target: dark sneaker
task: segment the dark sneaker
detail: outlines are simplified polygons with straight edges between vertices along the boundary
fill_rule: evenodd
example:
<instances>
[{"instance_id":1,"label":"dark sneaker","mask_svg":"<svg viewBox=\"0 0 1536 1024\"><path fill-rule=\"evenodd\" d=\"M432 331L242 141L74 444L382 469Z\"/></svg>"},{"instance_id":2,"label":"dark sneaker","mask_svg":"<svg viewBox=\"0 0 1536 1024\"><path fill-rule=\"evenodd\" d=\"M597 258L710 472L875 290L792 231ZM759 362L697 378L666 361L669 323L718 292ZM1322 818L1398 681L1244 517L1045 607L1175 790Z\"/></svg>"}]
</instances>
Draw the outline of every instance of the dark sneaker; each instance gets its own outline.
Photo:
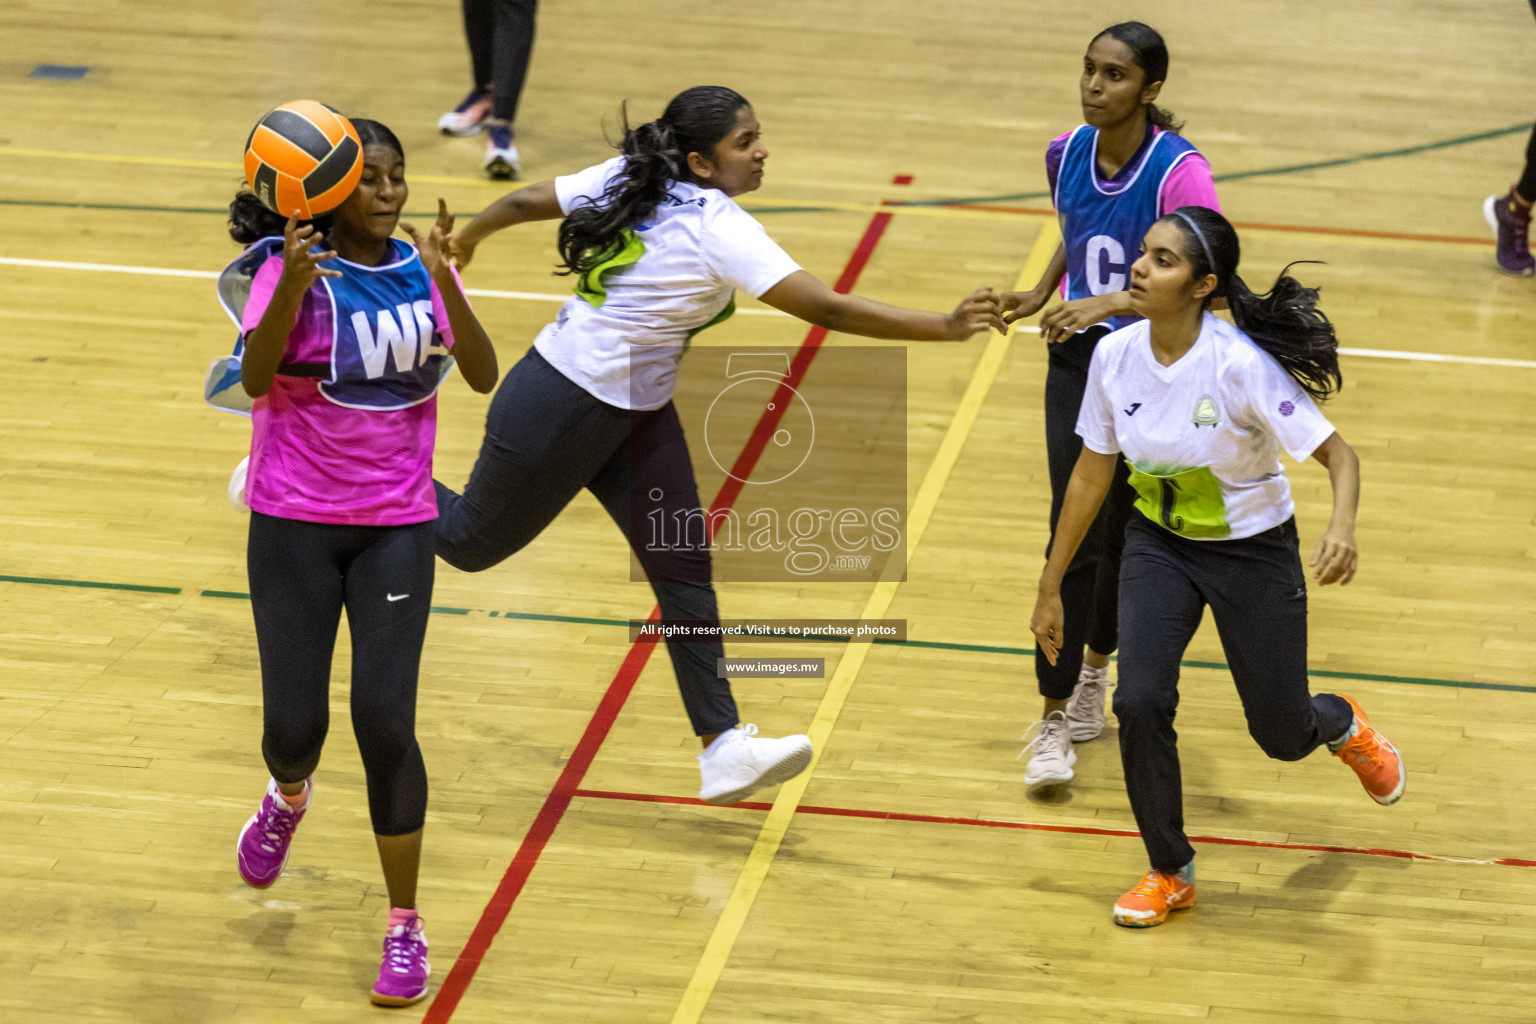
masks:
<instances>
[{"instance_id":1,"label":"dark sneaker","mask_svg":"<svg viewBox=\"0 0 1536 1024\"><path fill-rule=\"evenodd\" d=\"M1484 215L1496 236L1496 260L1502 272L1515 276L1528 277L1536 275L1536 260L1529 251L1529 226L1532 206L1519 202L1513 188L1503 197L1490 196L1484 202Z\"/></svg>"}]
</instances>

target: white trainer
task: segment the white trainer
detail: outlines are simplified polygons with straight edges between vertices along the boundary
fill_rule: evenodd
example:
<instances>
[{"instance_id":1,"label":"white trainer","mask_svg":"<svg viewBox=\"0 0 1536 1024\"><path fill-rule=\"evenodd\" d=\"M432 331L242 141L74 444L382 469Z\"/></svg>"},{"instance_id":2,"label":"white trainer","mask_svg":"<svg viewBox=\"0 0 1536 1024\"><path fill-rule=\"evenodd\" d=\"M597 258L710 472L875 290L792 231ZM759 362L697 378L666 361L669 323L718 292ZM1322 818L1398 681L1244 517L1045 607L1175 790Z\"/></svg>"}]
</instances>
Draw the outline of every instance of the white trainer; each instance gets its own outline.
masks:
<instances>
[{"instance_id":1,"label":"white trainer","mask_svg":"<svg viewBox=\"0 0 1536 1024\"><path fill-rule=\"evenodd\" d=\"M249 458L248 454L240 462L232 473L228 487L228 497L231 505L238 513L245 514L251 512L245 501L244 494L247 477Z\"/></svg>"},{"instance_id":2,"label":"white trainer","mask_svg":"<svg viewBox=\"0 0 1536 1024\"><path fill-rule=\"evenodd\" d=\"M1044 719L1033 724L1025 734L1026 739L1031 730L1037 730L1033 738L1028 741L1020 755L1030 754L1026 767L1025 783L1028 791L1065 784L1074 778L1073 766L1076 761L1066 717L1062 711L1055 711Z\"/></svg>"},{"instance_id":3,"label":"white trainer","mask_svg":"<svg viewBox=\"0 0 1536 1024\"><path fill-rule=\"evenodd\" d=\"M758 789L782 783L798 775L812 762L813 748L808 736L800 734L779 738L757 738L757 726L751 724L730 729L723 733L698 757L702 778L700 799L710 804L728 804L741 801Z\"/></svg>"},{"instance_id":4,"label":"white trainer","mask_svg":"<svg viewBox=\"0 0 1536 1024\"><path fill-rule=\"evenodd\" d=\"M1081 668L1079 680L1067 705L1065 713L1069 728L1070 738L1073 742L1083 742L1093 740L1101 734L1105 724L1105 700L1108 683L1107 666L1096 669L1091 668L1085 664Z\"/></svg>"}]
</instances>

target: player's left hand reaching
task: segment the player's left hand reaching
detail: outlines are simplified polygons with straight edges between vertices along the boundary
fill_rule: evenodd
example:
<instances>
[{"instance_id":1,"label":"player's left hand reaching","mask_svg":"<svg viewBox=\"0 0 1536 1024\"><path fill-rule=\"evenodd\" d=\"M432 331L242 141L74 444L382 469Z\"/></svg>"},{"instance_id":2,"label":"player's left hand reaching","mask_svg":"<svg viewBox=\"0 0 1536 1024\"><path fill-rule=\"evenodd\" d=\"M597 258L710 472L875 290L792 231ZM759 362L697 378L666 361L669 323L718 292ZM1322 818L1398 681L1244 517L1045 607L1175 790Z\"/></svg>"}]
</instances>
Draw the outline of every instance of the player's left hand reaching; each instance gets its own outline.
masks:
<instances>
[{"instance_id":1,"label":"player's left hand reaching","mask_svg":"<svg viewBox=\"0 0 1536 1024\"><path fill-rule=\"evenodd\" d=\"M454 215L449 212L444 199L440 197L438 201L438 215L430 233L425 237L410 223L402 222L401 227L409 236L419 252L423 266L434 279L450 272L451 265L449 255L453 241Z\"/></svg>"}]
</instances>

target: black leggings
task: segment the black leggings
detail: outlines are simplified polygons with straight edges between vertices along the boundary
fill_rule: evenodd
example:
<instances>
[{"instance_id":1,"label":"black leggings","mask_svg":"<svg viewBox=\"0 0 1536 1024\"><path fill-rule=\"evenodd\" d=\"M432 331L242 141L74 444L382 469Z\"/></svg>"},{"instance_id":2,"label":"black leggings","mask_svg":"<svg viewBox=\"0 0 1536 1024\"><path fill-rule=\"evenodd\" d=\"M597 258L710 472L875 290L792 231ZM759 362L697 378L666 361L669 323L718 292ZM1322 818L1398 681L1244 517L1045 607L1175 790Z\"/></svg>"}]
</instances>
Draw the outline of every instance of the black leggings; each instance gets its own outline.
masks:
<instances>
[{"instance_id":1,"label":"black leggings","mask_svg":"<svg viewBox=\"0 0 1536 1024\"><path fill-rule=\"evenodd\" d=\"M451 565L471 573L494 566L532 541L584 487L593 493L626 536L657 597L664 620L718 620L708 544L678 544L654 551L645 542L653 518L672 523L700 506L686 441L673 404L651 411L629 411L597 400L531 349L504 377L492 402L480 454L462 496L438 482L437 553ZM667 643L687 714L697 736L722 732L737 724L738 712L728 682L717 677L717 659L724 656L721 643Z\"/></svg>"},{"instance_id":2,"label":"black leggings","mask_svg":"<svg viewBox=\"0 0 1536 1024\"><path fill-rule=\"evenodd\" d=\"M467 41L469 45L476 88L492 86L493 118L511 122L515 119L530 60L534 35L537 0L463 0L462 6Z\"/></svg>"},{"instance_id":3,"label":"black leggings","mask_svg":"<svg viewBox=\"0 0 1536 1024\"><path fill-rule=\"evenodd\" d=\"M1209 604L1244 710L1250 734L1271 759L1301 760L1321 744L1341 737L1354 719L1348 702L1333 694L1310 695L1307 671L1307 594L1294 519L1248 539L1198 542L1177 536L1136 513L1128 524L1120 584L1121 649L1114 701L1127 792L1153 868L1172 872L1188 864L1195 854L1183 831L1181 775L1174 722L1177 707L1180 661Z\"/></svg>"},{"instance_id":4,"label":"black leggings","mask_svg":"<svg viewBox=\"0 0 1536 1024\"><path fill-rule=\"evenodd\" d=\"M1064 616L1064 636L1056 666L1052 666L1038 649L1035 654L1035 669L1041 695L1052 700L1070 698L1081 669L1084 644L1101 654L1110 655L1118 646L1117 591L1124 532L1136 495L1129 483L1129 471L1122 460L1117 466L1109 493L1062 578L1060 591ZM1050 348L1045 391L1045 418L1048 465L1052 497L1049 517L1052 544L1068 484L1083 445L1075 430L1086 387L1088 367L1095 345L1109 332L1107 327L1094 327Z\"/></svg>"},{"instance_id":5,"label":"black leggings","mask_svg":"<svg viewBox=\"0 0 1536 1024\"><path fill-rule=\"evenodd\" d=\"M274 517L252 512L248 544L248 573L262 673L264 712L263 755L274 779L282 783L300 783L315 771L328 730L331 662L341 609L346 608L352 643L351 715L365 770L373 832L382 836L408 835L424 826L428 780L414 730L418 671L430 607L434 576L432 523L387 527L321 524Z\"/></svg>"},{"instance_id":6,"label":"black leggings","mask_svg":"<svg viewBox=\"0 0 1536 1024\"><path fill-rule=\"evenodd\" d=\"M1527 201L1536 201L1536 128L1534 126L1528 142L1525 158L1525 162L1522 176L1517 184L1516 189L1521 198Z\"/></svg>"}]
</instances>

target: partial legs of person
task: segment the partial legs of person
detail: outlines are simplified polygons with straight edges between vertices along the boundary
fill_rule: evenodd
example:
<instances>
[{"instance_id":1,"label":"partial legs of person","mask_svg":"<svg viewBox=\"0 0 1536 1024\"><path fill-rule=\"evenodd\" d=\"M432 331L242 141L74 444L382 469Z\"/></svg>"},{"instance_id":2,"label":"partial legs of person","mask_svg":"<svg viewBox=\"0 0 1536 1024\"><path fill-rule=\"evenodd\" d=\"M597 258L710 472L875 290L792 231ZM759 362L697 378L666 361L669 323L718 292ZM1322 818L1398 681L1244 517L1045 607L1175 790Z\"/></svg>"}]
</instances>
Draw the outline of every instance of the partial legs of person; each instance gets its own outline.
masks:
<instances>
[{"instance_id":1,"label":"partial legs of person","mask_svg":"<svg viewBox=\"0 0 1536 1024\"><path fill-rule=\"evenodd\" d=\"M1400 753L1371 724L1359 704L1348 696L1330 693L1310 694L1307 673L1307 601L1305 571L1299 555L1296 525L1292 520L1241 543L1241 547L1209 545L1205 553L1213 563L1221 556L1217 570L1207 574L1205 591L1243 705L1250 734L1269 757L1281 760L1300 760L1323 744L1354 772L1369 795L1379 804L1390 805L1400 799L1406 788L1406 773Z\"/></svg>"},{"instance_id":2,"label":"partial legs of person","mask_svg":"<svg viewBox=\"0 0 1536 1024\"><path fill-rule=\"evenodd\" d=\"M447 563L471 572L495 565L531 541L583 487L589 487L628 538L656 593L664 619L718 620L707 544L681 550L649 544L645 503L652 503L666 515L695 515L703 522L687 448L674 407L636 414L596 400L532 350L505 377L491 405L480 456L462 495L438 483L437 551ZM782 739L757 738L755 726L740 726L729 683L717 676L717 659L724 654L720 642L692 644L672 639L667 644L690 723L703 743L701 799L721 803L744 799L744 794L794 776L810 762L809 741L804 736Z\"/></svg>"},{"instance_id":3,"label":"partial legs of person","mask_svg":"<svg viewBox=\"0 0 1536 1024\"><path fill-rule=\"evenodd\" d=\"M470 51L473 79L472 88L457 106L439 118L438 127L443 134L461 137L470 137L480 133L492 116L495 55L495 13L493 0L463 0L462 9L466 39Z\"/></svg>"},{"instance_id":4,"label":"partial legs of person","mask_svg":"<svg viewBox=\"0 0 1536 1024\"><path fill-rule=\"evenodd\" d=\"M371 817L392 907L384 958L372 1000L382 1005L408 1005L425 997L430 969L415 894L427 793L426 773L413 729L417 679L433 584L433 525L378 527L306 523L253 514L248 559L263 676L264 720L263 753L273 776L261 807L241 832L237 858L243 879L260 889L275 883L286 862L294 832L311 803L311 781L327 733L330 664L340 612L346 606L353 645L352 719L367 778Z\"/></svg>"},{"instance_id":5,"label":"partial legs of person","mask_svg":"<svg viewBox=\"0 0 1536 1024\"><path fill-rule=\"evenodd\" d=\"M1406 781L1397 749L1374 729L1353 699L1333 694L1310 694L1307 676L1307 597L1294 520L1241 541L1193 541L1179 538L1138 517L1129 528L1121 585L1122 643L1120 682L1115 698L1127 788L1152 867L1138 884L1115 904L1115 922L1135 928L1161 924L1169 912L1195 905L1193 851L1183 831L1181 785L1173 719L1177 704L1178 663L1198 624L1203 605L1210 605L1253 738L1270 758L1297 761L1324 744L1354 770L1371 797L1384 805L1400 798Z\"/></svg>"},{"instance_id":6,"label":"partial legs of person","mask_svg":"<svg viewBox=\"0 0 1536 1024\"><path fill-rule=\"evenodd\" d=\"M1193 851L1183 831L1182 782L1174 722L1177 710L1180 661L1202 618L1205 601L1188 565L1178 557L1172 542L1180 540L1136 513L1129 523L1122 563L1119 594L1120 658L1113 707L1119 726L1119 742L1128 797L1151 864L1141 881L1115 903L1114 920L1120 924L1142 928L1163 923L1169 912L1195 905Z\"/></svg>"},{"instance_id":7,"label":"partial legs of person","mask_svg":"<svg viewBox=\"0 0 1536 1024\"><path fill-rule=\"evenodd\" d=\"M295 832L312 799L311 777L317 765L328 729L331 657L344 598L339 555L314 526L252 512L250 519L247 556L249 585L262 675L263 699L263 756L271 776L258 811L243 826L237 844L237 865L243 879L254 888L267 888L278 880L285 866Z\"/></svg>"},{"instance_id":8,"label":"partial legs of person","mask_svg":"<svg viewBox=\"0 0 1536 1024\"><path fill-rule=\"evenodd\" d=\"M591 489L626 536L657 597L663 621L690 620L717 624L719 615L712 580L710 540L682 427L674 406L670 402L661 409L634 414L631 436L592 482ZM791 779L809 766L814 753L809 738L801 734L780 738L757 737L755 725L738 725L739 717L729 682L719 676L718 663L725 653L721 641L691 642L673 636L666 640L682 699L692 726L702 743L700 799L722 805L743 800L756 791ZM655 523L672 524L677 533L654 535Z\"/></svg>"},{"instance_id":9,"label":"partial legs of person","mask_svg":"<svg viewBox=\"0 0 1536 1024\"><path fill-rule=\"evenodd\" d=\"M488 176L495 179L515 179L521 170L514 132L517 110L531 57L538 0L492 0L495 7L493 87L493 110L487 125L488 140L483 165Z\"/></svg>"},{"instance_id":10,"label":"partial legs of person","mask_svg":"<svg viewBox=\"0 0 1536 1024\"><path fill-rule=\"evenodd\" d=\"M345 582L347 615L352 643L351 715L367 781L370 816L391 905L379 975L370 997L375 1005L406 1006L425 998L431 972L422 920L416 908L416 891L428 791L427 776L414 728L419 667L429 616L435 571L434 526L431 521L408 527L372 528L381 532L348 566Z\"/></svg>"},{"instance_id":11,"label":"partial legs of person","mask_svg":"<svg viewBox=\"0 0 1536 1024\"><path fill-rule=\"evenodd\" d=\"M1120 467L1109 494L1064 575L1061 586L1065 635L1056 666L1037 650L1034 669L1044 704L1041 719L1026 731L1026 789L1031 792L1063 785L1073 779L1076 754L1071 745L1098 737L1104 725L1104 699L1108 683L1107 662L1116 645L1116 592L1124 521L1135 494L1128 485L1128 470ZM1045 394L1047 455L1052 494L1050 524L1053 540L1067 486L1082 445L1074 429L1087 381L1087 368L1095 342L1108 331L1098 326L1050 348Z\"/></svg>"},{"instance_id":12,"label":"partial legs of person","mask_svg":"<svg viewBox=\"0 0 1536 1024\"><path fill-rule=\"evenodd\" d=\"M452 566L468 572L479 572L502 562L534 539L596 475L625 441L629 431L629 412L597 400L551 365L532 348L504 377L491 403L480 453L462 495L435 481L439 515L436 525L437 554Z\"/></svg>"},{"instance_id":13,"label":"partial legs of person","mask_svg":"<svg viewBox=\"0 0 1536 1024\"><path fill-rule=\"evenodd\" d=\"M1496 237L1496 262L1502 272L1515 276L1526 277L1536 275L1536 259L1529 250L1529 227L1532 215L1532 203L1536 198L1536 128L1534 126L1527 145L1523 175L1504 196L1489 196L1484 203L1484 215Z\"/></svg>"}]
</instances>

